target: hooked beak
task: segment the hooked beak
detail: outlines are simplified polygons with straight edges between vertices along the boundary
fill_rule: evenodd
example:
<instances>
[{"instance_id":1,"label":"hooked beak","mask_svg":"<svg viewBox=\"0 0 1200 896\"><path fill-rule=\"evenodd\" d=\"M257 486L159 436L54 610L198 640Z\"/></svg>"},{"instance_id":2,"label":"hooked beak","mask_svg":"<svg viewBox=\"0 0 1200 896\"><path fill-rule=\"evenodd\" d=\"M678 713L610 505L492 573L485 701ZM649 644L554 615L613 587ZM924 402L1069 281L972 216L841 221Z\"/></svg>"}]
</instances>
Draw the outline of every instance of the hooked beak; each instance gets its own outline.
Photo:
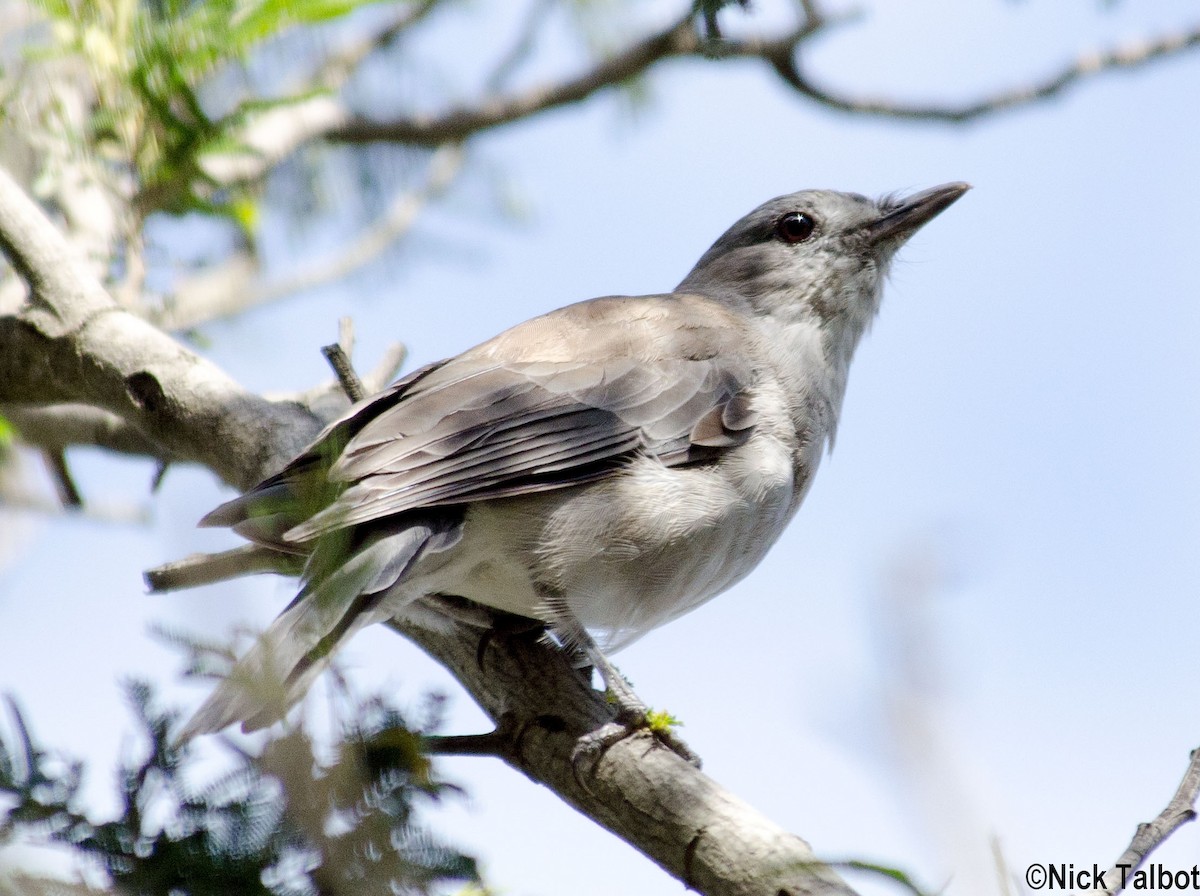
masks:
<instances>
[{"instance_id":1,"label":"hooked beak","mask_svg":"<svg viewBox=\"0 0 1200 896\"><path fill-rule=\"evenodd\" d=\"M953 182L928 189L905 199L899 206L892 209L866 227L868 237L872 243L907 239L918 229L946 209L970 189L970 185L963 182Z\"/></svg>"}]
</instances>

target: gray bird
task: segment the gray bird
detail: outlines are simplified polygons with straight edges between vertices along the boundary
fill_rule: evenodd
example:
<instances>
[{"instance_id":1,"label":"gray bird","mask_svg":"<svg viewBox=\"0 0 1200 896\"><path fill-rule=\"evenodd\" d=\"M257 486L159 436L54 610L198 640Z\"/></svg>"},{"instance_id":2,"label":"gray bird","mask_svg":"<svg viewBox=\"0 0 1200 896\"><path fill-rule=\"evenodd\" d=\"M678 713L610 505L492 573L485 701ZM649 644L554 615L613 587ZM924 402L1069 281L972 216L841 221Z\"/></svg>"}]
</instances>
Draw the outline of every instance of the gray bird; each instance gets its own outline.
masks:
<instances>
[{"instance_id":1,"label":"gray bird","mask_svg":"<svg viewBox=\"0 0 1200 896\"><path fill-rule=\"evenodd\" d=\"M200 525L230 527L253 543L303 560L302 590L191 719L181 737L216 731L240 720L247 729L269 724L302 695L336 649L363 626L415 612L425 595L447 595L545 623L563 644L581 651L623 701L637 701L591 636L612 651L703 603L748 575L775 542L801 503L835 430L854 348L878 310L885 275L895 252L915 231L961 197L969 185L952 182L903 199L807 190L771 200L732 225L669 295L599 297L539 316L453 358L423 367L349 410L279 473L207 515ZM283 699L266 699L269 681Z\"/></svg>"}]
</instances>

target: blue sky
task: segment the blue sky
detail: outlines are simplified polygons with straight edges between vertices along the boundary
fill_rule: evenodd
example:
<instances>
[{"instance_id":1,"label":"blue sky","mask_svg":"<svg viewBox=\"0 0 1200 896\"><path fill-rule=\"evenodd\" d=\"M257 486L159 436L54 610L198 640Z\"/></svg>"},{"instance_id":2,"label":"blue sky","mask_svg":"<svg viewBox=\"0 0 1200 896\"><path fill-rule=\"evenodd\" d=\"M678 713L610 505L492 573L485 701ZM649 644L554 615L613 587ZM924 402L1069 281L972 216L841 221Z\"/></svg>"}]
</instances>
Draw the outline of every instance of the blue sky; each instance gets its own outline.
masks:
<instances>
[{"instance_id":1,"label":"blue sky","mask_svg":"<svg viewBox=\"0 0 1200 896\"><path fill-rule=\"evenodd\" d=\"M476 171L503 173L531 212L519 227L480 213L480 172L429 216L400 253L347 285L208 328L210 355L251 388L292 391L328 377L317 347L331 340L339 315L354 315L364 367L396 338L410 346L410 367L459 351L535 313L595 295L669 290L731 221L770 196L814 186L877 193L967 179L976 188L914 239L896 264L880 317L856 358L837 443L793 525L755 575L700 610L647 637L616 658L646 701L675 713L712 776L831 858L855 856L895 864L955 893L995 884L987 839L994 836L1018 874L1032 861L1111 864L1135 829L1164 806L1200 737L1196 589L1200 531L1200 313L1194 256L1200 241L1200 124L1195 116L1200 54L1131 73L1098 77L1052 102L959 128L856 119L806 106L756 67L675 63L654 76L646 106L606 98L498 133L475 151ZM73 462L86 495L100 502L146 502L153 515L148 527L6 517L9 552L0 582L0 687L18 693L40 737L93 762L88 792L99 808L111 799L109 769L131 736L117 681L133 673L172 683L177 659L146 635L152 621L218 634L235 622L262 625L291 597L291 583L263 579L160 599L142 594L141 569L229 540L191 527L224 494L202 470L171 470L158 498L144 499L149 466L82 452ZM884 2L817 45L806 64L824 79L858 93L956 100L1053 71L1080 51L1195 23L1191 0L1119 4L1106 14L1096 2L942 3ZM471 795L436 819L438 827L481 855L490 880L505 894L677 893L679 886L645 859L497 761L455 760L444 767ZM442 672L392 634L364 632L345 655L358 680L414 698L433 686L453 696L452 731L480 731L484 720ZM1200 844L1200 828L1181 831L1156 860L1190 869ZM169 686L171 697L194 705L202 689Z\"/></svg>"}]
</instances>

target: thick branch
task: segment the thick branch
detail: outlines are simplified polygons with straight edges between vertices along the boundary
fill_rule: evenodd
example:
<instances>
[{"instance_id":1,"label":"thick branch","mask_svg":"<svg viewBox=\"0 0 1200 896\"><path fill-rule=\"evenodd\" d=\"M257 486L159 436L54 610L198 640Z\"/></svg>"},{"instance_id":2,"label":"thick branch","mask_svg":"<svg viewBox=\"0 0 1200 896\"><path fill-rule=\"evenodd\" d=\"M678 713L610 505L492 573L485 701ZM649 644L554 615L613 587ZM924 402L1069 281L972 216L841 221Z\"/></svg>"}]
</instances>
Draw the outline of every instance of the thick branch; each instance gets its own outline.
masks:
<instances>
[{"instance_id":1,"label":"thick branch","mask_svg":"<svg viewBox=\"0 0 1200 896\"><path fill-rule=\"evenodd\" d=\"M481 648L478 633L464 626L446 635L412 625L392 623L394 628L417 642L456 676L498 726L494 747L504 760L640 850L687 886L705 894L752 896L819 894L847 896L853 891L813 855L807 843L777 826L643 731L618 742L593 760L573 760L580 738L610 721L612 709L571 665L565 653L547 646L534 636L486 636Z\"/></svg>"},{"instance_id":2,"label":"thick branch","mask_svg":"<svg viewBox=\"0 0 1200 896\"><path fill-rule=\"evenodd\" d=\"M0 312L0 404L32 404L81 403L112 411L157 445L164 454L204 464L233 485L248 486L303 446L318 428L318 420L298 405L279 406L246 392L216 367L204 361L138 317L120 309L78 261L72 249L36 205L5 172L0 169L0 246L29 288L28 298L15 309ZM197 432L208 430L209 438L196 438Z\"/></svg>"}]
</instances>

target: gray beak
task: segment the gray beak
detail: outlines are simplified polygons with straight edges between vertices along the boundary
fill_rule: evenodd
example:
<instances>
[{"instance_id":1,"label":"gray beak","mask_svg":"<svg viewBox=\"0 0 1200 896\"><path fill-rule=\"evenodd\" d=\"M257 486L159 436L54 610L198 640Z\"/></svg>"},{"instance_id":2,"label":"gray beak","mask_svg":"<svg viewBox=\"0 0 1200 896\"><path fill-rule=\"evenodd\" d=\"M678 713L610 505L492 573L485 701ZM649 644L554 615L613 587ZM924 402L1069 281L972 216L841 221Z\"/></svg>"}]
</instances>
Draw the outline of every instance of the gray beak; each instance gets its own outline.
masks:
<instances>
[{"instance_id":1,"label":"gray beak","mask_svg":"<svg viewBox=\"0 0 1200 896\"><path fill-rule=\"evenodd\" d=\"M946 209L970 189L970 185L963 182L954 182L935 187L913 195L875 221L867 225L866 230L872 243L897 240L902 241L908 238L918 229Z\"/></svg>"}]
</instances>

